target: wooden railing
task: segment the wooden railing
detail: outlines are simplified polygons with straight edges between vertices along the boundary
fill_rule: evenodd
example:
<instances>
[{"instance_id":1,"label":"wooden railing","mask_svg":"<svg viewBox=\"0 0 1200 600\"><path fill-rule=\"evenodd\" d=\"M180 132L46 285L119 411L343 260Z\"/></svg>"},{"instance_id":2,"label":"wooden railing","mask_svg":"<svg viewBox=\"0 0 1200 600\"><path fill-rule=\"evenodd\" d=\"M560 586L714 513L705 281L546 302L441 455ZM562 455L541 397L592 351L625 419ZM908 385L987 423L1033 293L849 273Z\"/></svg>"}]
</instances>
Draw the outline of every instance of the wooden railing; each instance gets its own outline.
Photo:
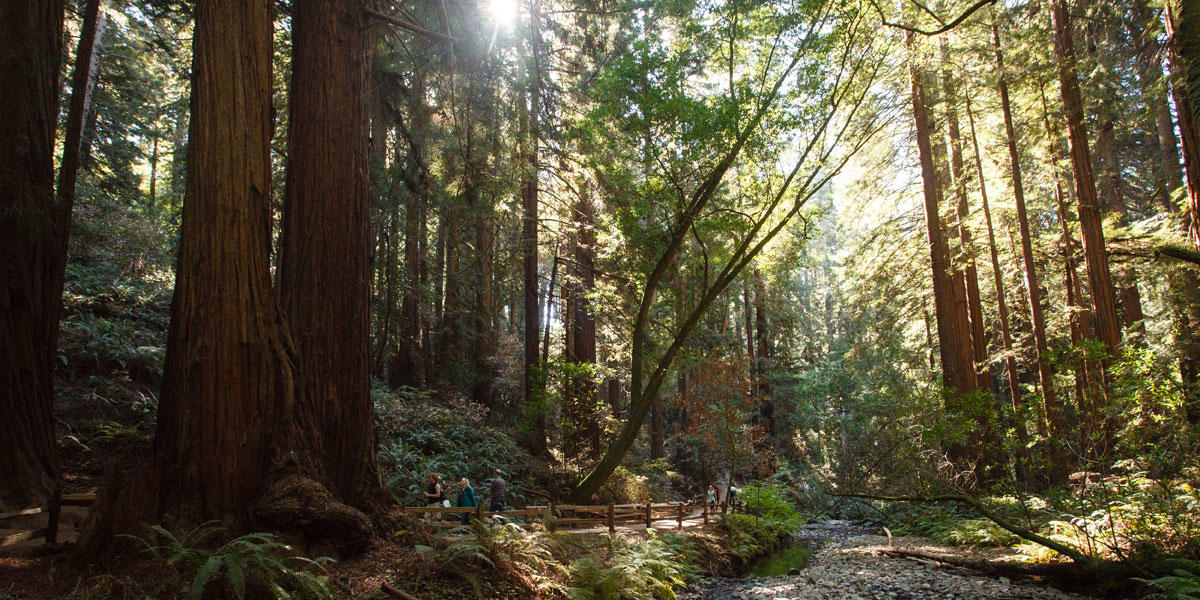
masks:
<instances>
[{"instance_id":1,"label":"wooden railing","mask_svg":"<svg viewBox=\"0 0 1200 600\"><path fill-rule=\"evenodd\" d=\"M47 507L33 507L10 512L0 513L0 521L26 516L38 515L44 512L48 513L48 522L45 528L17 532L0 538L0 548L8 546L39 537L44 537L47 544L56 544L62 506L91 506L95 500L95 494L66 494L56 491L53 495Z\"/></svg>"},{"instance_id":2,"label":"wooden railing","mask_svg":"<svg viewBox=\"0 0 1200 600\"><path fill-rule=\"evenodd\" d=\"M523 517L527 523L542 522L548 530L586 528L590 526L606 526L610 532L615 532L618 526L631 525L644 525L649 528L654 522L673 521L680 530L687 521L701 521L707 524L712 515L726 512L728 507L724 505L670 503L646 504L619 504L597 505L552 504L505 511L485 511L480 507L403 507L405 513L432 515L459 515L468 514L477 520ZM430 519L432 524L443 527L454 527L459 525L458 520L448 521L435 517Z\"/></svg>"}]
</instances>

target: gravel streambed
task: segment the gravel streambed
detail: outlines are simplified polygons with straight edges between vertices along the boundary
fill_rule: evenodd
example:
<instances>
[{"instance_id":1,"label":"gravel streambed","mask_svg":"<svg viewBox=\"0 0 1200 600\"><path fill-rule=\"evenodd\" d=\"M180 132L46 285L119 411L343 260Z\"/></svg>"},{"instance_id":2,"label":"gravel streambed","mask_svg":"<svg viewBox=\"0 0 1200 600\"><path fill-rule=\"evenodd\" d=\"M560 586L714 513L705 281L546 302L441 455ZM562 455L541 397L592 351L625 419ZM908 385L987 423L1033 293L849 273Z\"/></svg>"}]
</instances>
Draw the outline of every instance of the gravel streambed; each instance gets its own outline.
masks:
<instances>
[{"instance_id":1,"label":"gravel streambed","mask_svg":"<svg viewBox=\"0 0 1200 600\"><path fill-rule=\"evenodd\" d=\"M759 578L709 578L691 586L678 596L682 600L778 600L791 599L824 600L1089 600L1087 596L1065 593L1035 582L1015 581L1005 577L991 577L924 561L886 556L877 552L888 547L888 538L878 534L879 529L841 520L804 525L793 538L799 543L809 543L813 549L809 567L786 576ZM929 549L939 548L921 539L897 538L894 543L899 547Z\"/></svg>"}]
</instances>

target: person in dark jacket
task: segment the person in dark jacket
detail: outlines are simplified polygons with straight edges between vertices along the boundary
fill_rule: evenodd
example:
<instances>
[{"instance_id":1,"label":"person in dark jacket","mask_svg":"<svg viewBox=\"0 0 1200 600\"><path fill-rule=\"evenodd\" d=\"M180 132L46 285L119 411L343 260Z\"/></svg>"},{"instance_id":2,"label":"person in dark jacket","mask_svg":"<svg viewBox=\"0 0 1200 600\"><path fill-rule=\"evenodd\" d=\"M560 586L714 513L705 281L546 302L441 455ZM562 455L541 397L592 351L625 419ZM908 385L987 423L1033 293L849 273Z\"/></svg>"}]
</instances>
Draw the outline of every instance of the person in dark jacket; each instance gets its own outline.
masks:
<instances>
[{"instance_id":1,"label":"person in dark jacket","mask_svg":"<svg viewBox=\"0 0 1200 600\"><path fill-rule=\"evenodd\" d=\"M494 469L494 477L491 481L489 487L490 504L489 511L503 511L505 506L506 498L506 481L503 479L501 469Z\"/></svg>"},{"instance_id":2,"label":"person in dark jacket","mask_svg":"<svg viewBox=\"0 0 1200 600\"><path fill-rule=\"evenodd\" d=\"M469 507L473 508L478 506L477 499L468 479L464 477L459 481L460 489L457 499L456 506L461 508L464 507ZM469 523L470 513L465 512L461 514L461 522L465 525Z\"/></svg>"}]
</instances>

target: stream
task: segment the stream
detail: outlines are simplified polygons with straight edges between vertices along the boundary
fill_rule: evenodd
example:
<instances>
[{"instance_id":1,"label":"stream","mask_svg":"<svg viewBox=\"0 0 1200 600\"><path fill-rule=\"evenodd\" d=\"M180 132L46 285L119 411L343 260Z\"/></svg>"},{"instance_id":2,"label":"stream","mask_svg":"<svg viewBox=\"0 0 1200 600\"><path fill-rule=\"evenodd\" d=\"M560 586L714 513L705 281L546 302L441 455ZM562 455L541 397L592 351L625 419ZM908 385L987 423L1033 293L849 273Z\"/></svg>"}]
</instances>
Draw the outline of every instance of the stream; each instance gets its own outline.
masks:
<instances>
[{"instance_id":1,"label":"stream","mask_svg":"<svg viewBox=\"0 0 1200 600\"><path fill-rule=\"evenodd\" d=\"M1037 582L987 576L926 561L882 555L876 551L887 547L888 539L877 526L847 521L829 521L803 525L783 549L753 565L748 575L736 578L707 578L693 584L678 596L681 600L781 600L786 599L831 600L1089 600L1086 596L1066 593ZM931 542L918 538L896 538L894 542L898 547L929 549L941 548Z\"/></svg>"}]
</instances>

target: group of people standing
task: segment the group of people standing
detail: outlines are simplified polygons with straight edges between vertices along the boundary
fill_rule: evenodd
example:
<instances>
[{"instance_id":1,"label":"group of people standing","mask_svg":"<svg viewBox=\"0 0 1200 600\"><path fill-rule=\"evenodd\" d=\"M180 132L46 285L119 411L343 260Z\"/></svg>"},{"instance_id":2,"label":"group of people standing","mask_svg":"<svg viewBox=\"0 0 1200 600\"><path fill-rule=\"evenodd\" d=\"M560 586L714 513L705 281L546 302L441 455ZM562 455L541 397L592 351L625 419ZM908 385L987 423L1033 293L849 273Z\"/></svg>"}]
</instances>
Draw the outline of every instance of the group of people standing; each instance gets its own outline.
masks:
<instances>
[{"instance_id":1,"label":"group of people standing","mask_svg":"<svg viewBox=\"0 0 1200 600\"><path fill-rule=\"evenodd\" d=\"M424 494L428 507L451 507L447 489L440 475L436 473L430 473L427 477L427 486ZM488 481L489 511L494 512L504 511L506 501L506 482L500 469L496 468L493 472L493 478ZM468 478L464 477L458 481L459 492L453 506L463 508L473 508L479 506L475 492ZM470 513L464 512L461 516L461 521L465 526L469 521Z\"/></svg>"}]
</instances>

